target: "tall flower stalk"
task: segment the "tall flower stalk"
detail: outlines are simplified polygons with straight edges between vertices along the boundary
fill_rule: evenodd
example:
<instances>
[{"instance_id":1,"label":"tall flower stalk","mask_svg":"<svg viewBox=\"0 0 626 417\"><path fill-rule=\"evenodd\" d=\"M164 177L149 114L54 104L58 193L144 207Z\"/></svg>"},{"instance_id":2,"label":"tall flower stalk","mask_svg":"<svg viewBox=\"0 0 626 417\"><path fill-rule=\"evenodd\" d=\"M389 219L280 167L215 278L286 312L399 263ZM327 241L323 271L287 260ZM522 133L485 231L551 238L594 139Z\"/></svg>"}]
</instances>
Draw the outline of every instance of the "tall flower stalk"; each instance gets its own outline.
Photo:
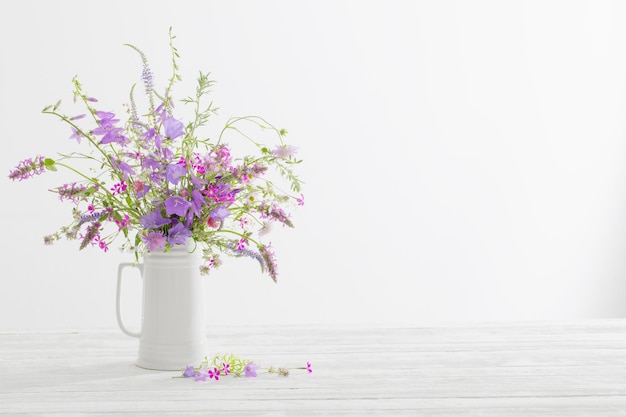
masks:
<instances>
[{"instance_id":1,"label":"tall flower stalk","mask_svg":"<svg viewBox=\"0 0 626 417\"><path fill-rule=\"evenodd\" d=\"M57 159L40 155L22 161L8 175L13 181L21 181L48 171L68 170L76 176L75 181L51 189L62 201L72 205L70 222L44 238L46 245L63 238L80 240L80 250L91 245L107 251L115 239L122 239L121 249L133 252L137 259L151 251L166 251L192 238L201 248L203 261L200 270L204 275L222 263L221 255L249 258L258 261L263 271L276 281L278 275L275 255L270 242L264 241L271 223L293 228L290 210L302 204L301 181L293 168L302 161L296 158L297 149L285 142L286 130L277 128L262 117L254 116L235 117L228 120L213 140L203 132L218 109L207 99L214 84L207 73L200 72L194 94L181 100L183 104L192 108L194 118L185 122L175 114L173 87L181 80L178 64L179 54L173 43L174 37L170 31L170 47L172 59L172 74L164 91L159 94L147 57L138 47L128 44L139 55L142 64L141 81L148 98L148 108L141 116L135 101L135 85L131 87L127 105L129 117L124 121L114 112L100 108L98 99L86 93L78 78L73 79L73 99L82 105L83 111L71 115L61 111L60 102L43 108L42 113L58 118L68 126L70 138L78 142L84 151L59 154ZM248 141L257 152L244 155L237 154L237 144ZM270 134L271 145L255 138L250 128L265 138ZM87 170L80 168L86 163L91 166Z\"/></svg>"}]
</instances>

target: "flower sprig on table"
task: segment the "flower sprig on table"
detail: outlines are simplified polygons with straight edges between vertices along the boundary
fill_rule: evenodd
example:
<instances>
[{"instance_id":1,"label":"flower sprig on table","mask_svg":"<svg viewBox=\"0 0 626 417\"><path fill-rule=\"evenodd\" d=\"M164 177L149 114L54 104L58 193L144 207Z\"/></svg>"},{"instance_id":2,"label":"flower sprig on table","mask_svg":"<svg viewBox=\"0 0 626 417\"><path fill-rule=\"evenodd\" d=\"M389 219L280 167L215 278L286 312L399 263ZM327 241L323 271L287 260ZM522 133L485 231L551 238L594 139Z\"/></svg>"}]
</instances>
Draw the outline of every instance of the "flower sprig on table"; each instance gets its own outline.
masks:
<instances>
[{"instance_id":1,"label":"flower sprig on table","mask_svg":"<svg viewBox=\"0 0 626 417\"><path fill-rule=\"evenodd\" d=\"M206 382L207 380L213 380L218 381L219 379L229 375L237 377L257 377L259 371L263 370L267 373L282 376L289 376L291 369L305 370L309 373L313 373L311 363L307 362L306 367L300 367L290 368L282 367L278 368L272 367L266 368L262 368L251 360L243 359L231 354L226 354L222 355L217 355L210 359L206 356L204 361L197 366L189 365L182 371L182 375L174 378L192 378L196 381Z\"/></svg>"},{"instance_id":2,"label":"flower sprig on table","mask_svg":"<svg viewBox=\"0 0 626 417\"><path fill-rule=\"evenodd\" d=\"M152 71L143 52L133 45L127 45L139 54L142 62L142 79L147 98L147 112L139 114L134 97L134 84L130 91L130 100L127 105L128 119L122 122L114 112L98 107L98 99L86 93L77 78L73 78L74 100L83 103L86 112L70 115L60 112L60 101L43 109L43 113L57 117L70 127L70 138L90 149L60 155L56 160L41 155L21 161L8 177L20 181L45 172L64 168L76 175L78 179L52 189L62 201L72 204L71 222L56 232L44 237L46 245L61 239L80 240L80 250L92 245L108 252L111 243L120 236L124 241L120 249L134 252L137 260L147 252L167 250L192 238L202 249L201 274L207 274L222 263L221 254L255 259L275 282L278 274L276 259L271 243L262 241L275 224L294 227L288 210L304 204L300 180L292 168L301 162L295 156L297 149L285 142L286 130L277 128L259 116L236 117L229 119L214 141L200 132L217 109L203 101L214 83L207 73L199 73L195 94L181 101L192 108L194 117L186 123L176 116L172 88L181 78L177 61L179 57L170 29L172 74L163 93L157 92ZM239 156L226 140L230 132L251 143L257 153ZM273 146L264 144L249 133L247 128L255 128L262 132L273 134Z\"/></svg>"}]
</instances>

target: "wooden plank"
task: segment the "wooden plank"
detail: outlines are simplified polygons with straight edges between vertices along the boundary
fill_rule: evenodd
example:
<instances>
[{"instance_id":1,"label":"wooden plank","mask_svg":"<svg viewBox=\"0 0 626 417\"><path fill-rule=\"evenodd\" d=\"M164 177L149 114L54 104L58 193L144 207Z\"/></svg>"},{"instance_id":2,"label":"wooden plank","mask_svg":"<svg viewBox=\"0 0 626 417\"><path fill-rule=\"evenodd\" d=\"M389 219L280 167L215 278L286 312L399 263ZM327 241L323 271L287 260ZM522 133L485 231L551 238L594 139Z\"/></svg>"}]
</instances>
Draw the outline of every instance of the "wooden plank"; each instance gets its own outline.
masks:
<instances>
[{"instance_id":1,"label":"wooden plank","mask_svg":"<svg viewBox=\"0 0 626 417\"><path fill-rule=\"evenodd\" d=\"M230 416L287 415L309 416L318 415L417 415L442 416L465 415L522 416L626 416L626 320L591 320L565 323L496 323L467 326L425 326L409 328L377 326L288 326L256 327L252 330L242 327L213 327L208 329L212 353L234 352L268 366L303 366L306 361L314 363L314 374L294 371L288 378L262 374L257 378L229 378L203 383L176 378L177 372L146 371L133 365L138 341L111 330L86 333L20 332L0 334L0 414L21 416L36 415L76 416L81 415L186 416L207 415L207 410Z\"/></svg>"}]
</instances>

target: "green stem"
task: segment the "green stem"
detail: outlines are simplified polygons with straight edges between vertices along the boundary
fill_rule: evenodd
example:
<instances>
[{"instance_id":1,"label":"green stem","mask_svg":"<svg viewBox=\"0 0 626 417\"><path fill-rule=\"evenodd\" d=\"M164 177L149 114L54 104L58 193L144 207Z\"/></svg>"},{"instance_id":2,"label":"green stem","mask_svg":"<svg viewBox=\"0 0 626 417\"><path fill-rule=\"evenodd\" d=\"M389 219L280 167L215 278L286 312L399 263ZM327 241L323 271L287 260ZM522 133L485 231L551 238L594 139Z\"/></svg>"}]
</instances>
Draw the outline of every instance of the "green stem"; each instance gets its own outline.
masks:
<instances>
[{"instance_id":1,"label":"green stem","mask_svg":"<svg viewBox=\"0 0 626 417\"><path fill-rule=\"evenodd\" d=\"M245 239L253 243L257 246L260 246L260 243L257 241L242 233L237 232L229 229L220 229L219 232L221 232L233 234Z\"/></svg>"}]
</instances>

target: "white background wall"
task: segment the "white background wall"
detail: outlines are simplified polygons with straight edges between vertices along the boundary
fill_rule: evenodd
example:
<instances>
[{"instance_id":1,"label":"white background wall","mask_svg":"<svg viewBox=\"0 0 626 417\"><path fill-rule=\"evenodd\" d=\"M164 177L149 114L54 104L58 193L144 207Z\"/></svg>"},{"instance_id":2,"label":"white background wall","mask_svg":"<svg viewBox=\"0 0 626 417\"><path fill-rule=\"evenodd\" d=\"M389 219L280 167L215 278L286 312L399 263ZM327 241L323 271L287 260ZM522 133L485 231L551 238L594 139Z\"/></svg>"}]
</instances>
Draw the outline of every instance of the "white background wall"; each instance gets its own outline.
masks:
<instances>
[{"instance_id":1,"label":"white background wall","mask_svg":"<svg viewBox=\"0 0 626 417\"><path fill-rule=\"evenodd\" d=\"M216 81L214 100L221 109L211 128L215 133L230 115L259 114L290 131L289 141L300 148L306 205L293 216L297 229L281 231L273 238L280 264L280 282L276 286L249 261L230 260L206 281L208 323L419 323L619 317L626 315L626 221L626 3L617 1L286 1L110 1L106 2L22 0L0 14L0 114L3 148L0 157L3 166L1 217L0 329L74 329L115 327L114 298L117 263L130 259L116 251L78 250L76 241L44 246L41 238L64 224L71 212L47 190L72 178L66 174L47 174L22 183L11 183L5 175L21 160L39 153L52 156L71 147L66 127L39 110L61 98L70 106L72 77L77 73L89 94L100 98L102 106L121 113L131 84L140 81L140 60L123 43L134 43L147 53L159 88L169 76L168 27L174 27L184 80L178 87L178 98L191 94L198 70L210 71ZM131 326L139 322L139 279L129 279L123 310Z\"/></svg>"}]
</instances>

